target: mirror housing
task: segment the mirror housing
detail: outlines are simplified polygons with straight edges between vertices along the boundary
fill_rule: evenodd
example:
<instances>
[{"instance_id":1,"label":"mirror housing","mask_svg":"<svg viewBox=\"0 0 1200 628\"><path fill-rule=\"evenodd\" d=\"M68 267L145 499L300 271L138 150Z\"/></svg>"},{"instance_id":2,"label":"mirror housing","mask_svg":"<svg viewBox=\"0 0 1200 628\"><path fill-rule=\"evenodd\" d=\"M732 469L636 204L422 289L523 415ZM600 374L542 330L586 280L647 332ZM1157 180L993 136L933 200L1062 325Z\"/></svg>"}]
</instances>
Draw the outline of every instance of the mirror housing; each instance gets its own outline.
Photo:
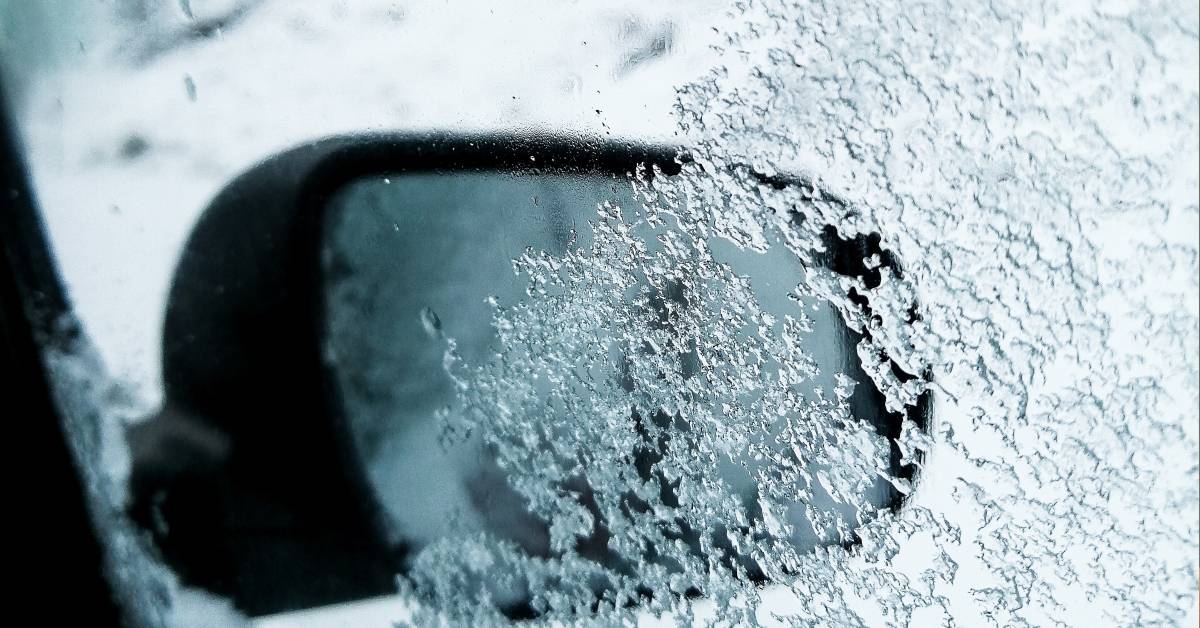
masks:
<instances>
[{"instance_id":1,"label":"mirror housing","mask_svg":"<svg viewBox=\"0 0 1200 628\"><path fill-rule=\"evenodd\" d=\"M134 517L156 533L159 549L184 581L233 598L239 608L254 616L394 592L398 557L386 539L380 508L353 448L346 424L322 366L320 336L323 325L318 253L322 210L332 194L349 181L373 174L425 171L507 170L529 172L541 170L628 173L653 165L670 174L679 171L675 150L544 136L511 137L426 134L338 137L307 144L270 158L234 180L211 203L192 232L178 264L166 311L163 338L164 409L151 421L132 430ZM163 448L175 453L163 461Z\"/></svg>"},{"instance_id":2,"label":"mirror housing","mask_svg":"<svg viewBox=\"0 0 1200 628\"><path fill-rule=\"evenodd\" d=\"M266 160L231 182L210 204L191 234L178 264L167 307L163 335L164 408L154 419L131 430L133 516L154 534L162 554L184 582L232 598L240 609L255 616L393 593L404 550L389 543L382 508L357 453L340 402L324 366L321 341L325 320L319 253L324 210L331 197L347 183L366 176L403 173L481 171L678 174L688 161L680 149L545 135L520 136L398 135L381 134L330 138L301 146ZM825 233L830 270L878 284L879 269L866 269L862 259L873 254L898 271L894 258L879 246L879 236L842 239L831 226ZM891 415L876 430L892 439L898 436L903 416ZM763 184L778 188L807 182L780 177L759 177ZM902 468L893 443L893 471L911 477L913 467ZM924 426L925 398L908 416ZM881 394L871 386L864 394L883 407ZM898 508L903 497L897 493L892 506Z\"/></svg>"}]
</instances>

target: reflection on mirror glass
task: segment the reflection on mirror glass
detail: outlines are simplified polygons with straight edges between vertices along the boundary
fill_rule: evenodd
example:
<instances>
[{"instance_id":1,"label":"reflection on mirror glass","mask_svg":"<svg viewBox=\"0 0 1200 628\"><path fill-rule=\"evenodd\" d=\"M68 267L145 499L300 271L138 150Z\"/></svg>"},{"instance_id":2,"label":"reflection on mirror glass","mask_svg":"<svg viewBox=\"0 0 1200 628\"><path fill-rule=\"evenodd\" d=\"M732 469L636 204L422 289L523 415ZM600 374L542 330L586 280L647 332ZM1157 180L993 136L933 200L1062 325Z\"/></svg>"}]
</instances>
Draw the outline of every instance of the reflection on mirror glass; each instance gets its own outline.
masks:
<instances>
[{"instance_id":1,"label":"reflection on mirror glass","mask_svg":"<svg viewBox=\"0 0 1200 628\"><path fill-rule=\"evenodd\" d=\"M555 591L583 589L617 606L655 594L647 574L690 574L670 586L677 594L711 594L711 578L689 564L713 566L730 578L747 582L769 579L783 567L760 554L776 548L799 557L818 546L852 543L853 529L899 501L895 488L881 477L893 468L879 395L860 367L853 334L830 306L803 291L805 266L780 243L762 252L741 249L718 239L683 241L668 210L638 221L642 205L626 178L600 174L404 173L358 180L337 192L326 214L322 249L327 356L358 451L405 556L405 574L449 602L477 600L481 590L510 615L556 607ZM514 556L554 560L581 579L573 585L524 568L500 568ZM468 564L455 563L469 544L477 551Z\"/></svg>"}]
</instances>

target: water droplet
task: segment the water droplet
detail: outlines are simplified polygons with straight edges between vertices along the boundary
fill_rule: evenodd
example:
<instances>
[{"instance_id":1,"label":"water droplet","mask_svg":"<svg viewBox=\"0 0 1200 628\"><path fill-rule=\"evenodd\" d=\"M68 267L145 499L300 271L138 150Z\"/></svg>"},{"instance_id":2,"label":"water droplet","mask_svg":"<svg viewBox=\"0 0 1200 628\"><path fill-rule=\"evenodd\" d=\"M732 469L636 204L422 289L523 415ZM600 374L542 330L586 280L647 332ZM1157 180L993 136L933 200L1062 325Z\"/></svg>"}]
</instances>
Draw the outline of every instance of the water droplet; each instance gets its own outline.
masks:
<instances>
[{"instance_id":1,"label":"water droplet","mask_svg":"<svg viewBox=\"0 0 1200 628\"><path fill-rule=\"evenodd\" d=\"M196 102L197 98L197 88L194 80L189 74L185 74L183 79L186 92L188 99L192 102Z\"/></svg>"},{"instance_id":2,"label":"water droplet","mask_svg":"<svg viewBox=\"0 0 1200 628\"><path fill-rule=\"evenodd\" d=\"M442 324L439 317L433 309L426 307L420 311L420 321L426 333L432 338L439 339L443 337Z\"/></svg>"}]
</instances>

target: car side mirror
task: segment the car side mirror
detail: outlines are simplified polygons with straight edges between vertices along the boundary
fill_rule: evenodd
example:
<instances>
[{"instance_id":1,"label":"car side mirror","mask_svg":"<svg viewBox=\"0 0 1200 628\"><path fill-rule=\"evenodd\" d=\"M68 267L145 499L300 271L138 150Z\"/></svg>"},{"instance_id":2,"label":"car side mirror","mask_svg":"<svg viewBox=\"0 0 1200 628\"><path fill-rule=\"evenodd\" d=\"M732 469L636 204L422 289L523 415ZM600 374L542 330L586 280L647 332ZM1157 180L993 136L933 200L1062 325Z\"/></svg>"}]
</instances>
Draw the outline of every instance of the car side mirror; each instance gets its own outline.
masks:
<instances>
[{"instance_id":1,"label":"car side mirror","mask_svg":"<svg viewBox=\"0 0 1200 628\"><path fill-rule=\"evenodd\" d=\"M470 136L429 134L338 137L307 144L268 159L233 181L213 200L192 233L179 262L167 308L163 338L164 408L155 418L131 430L133 514L153 534L164 559L186 583L232 598L239 608L254 616L323 605L395 592L397 575L411 568L413 555L442 535L461 510L471 511L470 524L491 530L535 557L554 554L545 522L529 513L482 442L448 454L439 444L456 386L444 370L450 339L455 360L486 361L500 349L493 318L497 302L514 304L526 297L527 282L513 272L512 262L528 249L562 256L588 240L597 208L636 205L629 177L672 177L695 166L676 148L542 136ZM811 352L828 373L845 372L857 383L849 400L855 419L870 425L881 438L896 439L905 416L886 410L882 395L859 363L853 348L861 338L832 310L816 311ZM765 310L793 308L787 296L805 270L783 251L761 255L714 242L733 269L750 278ZM863 260L874 256L884 266L897 264L871 235L845 239L829 227L821 260L833 273L879 281ZM682 287L657 286L646 302L667 312L693 303ZM899 509L904 496L882 479L861 498L875 509ZM602 531L580 537L573 551L601 563L609 559ZM891 440L877 465L897 478L913 477ZM512 617L535 615L520 592L494 592ZM793 540L809 547L826 543L812 533ZM924 426L924 399L907 416ZM799 183L782 177L761 178L775 188ZM749 566L746 577L766 578ZM637 361L636 350L617 360Z\"/></svg>"}]
</instances>

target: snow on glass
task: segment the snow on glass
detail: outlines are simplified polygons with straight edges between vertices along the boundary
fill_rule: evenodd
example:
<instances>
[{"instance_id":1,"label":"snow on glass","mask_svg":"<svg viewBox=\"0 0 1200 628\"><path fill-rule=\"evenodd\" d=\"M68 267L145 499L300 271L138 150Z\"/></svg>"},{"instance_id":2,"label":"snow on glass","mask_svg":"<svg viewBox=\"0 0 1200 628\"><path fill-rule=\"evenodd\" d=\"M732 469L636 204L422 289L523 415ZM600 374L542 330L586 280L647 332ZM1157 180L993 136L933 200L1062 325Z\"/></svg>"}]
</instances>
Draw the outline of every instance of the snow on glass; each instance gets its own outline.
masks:
<instances>
[{"instance_id":1,"label":"snow on glass","mask_svg":"<svg viewBox=\"0 0 1200 628\"><path fill-rule=\"evenodd\" d=\"M784 579L799 563L809 537L823 544L849 542L852 530L877 513L855 510L888 461L888 445L870 424L851 416L849 403L854 381L841 373L828 393L813 385L818 366L803 347L814 326L799 294L792 312L779 318L761 309L749 280L715 258L708 244L707 222L664 216L653 201L644 207L622 208L606 202L591 225L590 244L556 254L531 249L514 261L514 269L528 279L528 299L511 305L496 304L494 323L502 351L493 362L470 365L457 356L454 339L447 338L446 369L457 385L457 408L443 413L447 446L477 434L494 452L498 464L531 513L548 524L550 555L535 558L514 544L481 533L475 538L448 537L423 550L411 575L415 588L435 598L438 610L499 620L497 607L522 597L538 615L579 618L597 612L627 613L670 608L687 594L729 598L758 581ZM420 313L427 332L442 334L434 311ZM799 507L808 530L796 531L789 513ZM848 513L830 506L831 502L850 506Z\"/></svg>"},{"instance_id":2,"label":"snow on glass","mask_svg":"<svg viewBox=\"0 0 1200 628\"><path fill-rule=\"evenodd\" d=\"M695 163L677 177L630 181L647 203L600 207L587 242L558 255L532 250L514 262L531 289L523 301L494 303L501 348L494 362L461 360L436 311L418 315L431 338L445 344L459 413L444 413L447 448L470 437L490 442L510 484L548 525L553 552L541 557L483 533L427 545L401 584L426 606L414 623L503 623L505 603L525 599L543 621L612 623L666 610L680 623L717 617L730 624L777 621L797 625L1179 625L1196 603L1197 554L1200 549L1198 299L1198 6L1193 2L792 3L781 0L740 0L722 26L721 65L679 92L678 121ZM117 578L167 599L166 578L136 567L151 562L121 512L119 483L105 478L122 454L119 430L92 416L114 393L94 380L98 360L74 352L53 359L60 380L82 384L59 392L93 501L108 506L92 514L119 539L108 560ZM848 412L846 400L865 385L879 388L890 411L905 411L925 393L933 402L927 429L906 419L895 444L903 462L920 466L915 483L887 477L907 499L896 511L864 508L862 486L881 479L880 450L893 445ZM786 252L807 265L791 311L766 312L752 287L713 252L719 241L750 251ZM813 304L831 308L863 338L855 348L870 381L817 368L805 346ZM860 260L879 280L833 272L826 260L829 229L844 241L878 236L880 247ZM774 186L782 172L806 178L807 185ZM155 600L143 623L164 623ZM807 523L814 542L796 543ZM818 396L814 381L835 382Z\"/></svg>"},{"instance_id":3,"label":"snow on glass","mask_svg":"<svg viewBox=\"0 0 1200 628\"><path fill-rule=\"evenodd\" d=\"M556 254L530 249L512 264L528 281L527 300L510 305L496 304L494 323L502 347L497 359L470 365L458 357L454 340L447 337L446 369L457 385L457 407L443 413L448 447L477 434L494 452L497 463L532 514L548 524L550 555L532 556L519 546L481 532L470 538L449 536L423 549L410 576L417 591L431 597L439 611L497 621L504 606L522 598L536 615L563 618L673 610L688 596L728 600L764 581L787 581L814 545L850 544L855 528L879 515L864 497L886 472L890 446L871 424L851 415L849 402L855 381L838 372L832 391L814 385L818 365L804 347L813 328L806 299L794 293L794 309L780 318L762 309L748 278L716 259L708 243L712 222L687 212L688 201L676 198L660 204L653 198L645 206L625 208L605 202L591 225L590 244ZM807 255L820 248L820 233L811 233ZM429 331L437 314L424 309L421 319Z\"/></svg>"},{"instance_id":4,"label":"snow on glass","mask_svg":"<svg viewBox=\"0 0 1200 628\"><path fill-rule=\"evenodd\" d=\"M540 557L486 533L437 541L423 550L403 585L429 606L418 622L448 619L502 622L504 604L525 597L534 616L565 621L632 620L637 614L670 612L679 623L714 617L733 624L775 620L802 625L1174 623L1194 604L1197 545L1197 179L1196 12L1184 3L1082 10L1052 4L985 5L743 2L726 37L723 66L680 92L679 117L696 159L679 177L632 180L645 205L599 207L590 242L556 254L529 249L513 265L528 281L527 299L494 306L500 353L482 364L459 359L448 333L446 371L455 381L457 410L444 414L447 447L471 436L490 445L511 486L549 527L551 553ZM928 432L906 420L896 447L925 470L915 486L892 478L908 499L900 509L876 512L855 502L863 487L887 472L877 462L890 443L848 412L849 377L824 396L813 389L817 368L804 348L810 300L828 302L861 337L856 353L890 411L905 411L928 389L937 403ZM763 310L749 284L712 252L715 240L758 251L782 247L807 267L794 310L781 317ZM833 272L822 260L831 228L838 238L877 237L894 265L872 252L861 261L879 280ZM824 544L806 548L790 541L798 520L785 514L796 503ZM768 591L787 591L796 601L764 611ZM798 174L809 183L775 186L779 173ZM820 506L819 491L851 508Z\"/></svg>"}]
</instances>

